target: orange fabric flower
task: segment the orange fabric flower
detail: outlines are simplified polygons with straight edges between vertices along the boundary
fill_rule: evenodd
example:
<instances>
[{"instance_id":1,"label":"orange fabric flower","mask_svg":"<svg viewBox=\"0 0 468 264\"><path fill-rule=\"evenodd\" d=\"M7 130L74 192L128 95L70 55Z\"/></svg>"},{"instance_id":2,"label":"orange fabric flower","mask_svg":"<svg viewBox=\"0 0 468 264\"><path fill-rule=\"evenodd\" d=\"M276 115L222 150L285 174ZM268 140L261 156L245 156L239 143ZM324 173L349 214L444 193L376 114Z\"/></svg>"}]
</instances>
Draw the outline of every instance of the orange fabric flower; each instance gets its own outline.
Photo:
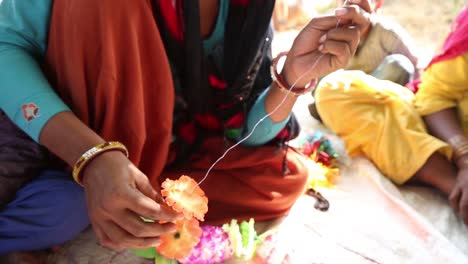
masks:
<instances>
[{"instance_id":1,"label":"orange fabric flower","mask_svg":"<svg viewBox=\"0 0 468 264\"><path fill-rule=\"evenodd\" d=\"M165 199L168 205L172 207L175 211L183 213L186 219L190 219L194 217L201 221L204 221L204 216L208 210L208 199L203 191L193 179L187 176L183 175L177 180L166 179L162 184L162 189L161 193Z\"/></svg>"},{"instance_id":2,"label":"orange fabric flower","mask_svg":"<svg viewBox=\"0 0 468 264\"><path fill-rule=\"evenodd\" d=\"M177 221L175 223L177 227L177 231L174 233L163 235L161 237L161 243L157 249L158 253L167 258L180 260L188 257L193 247L195 247L199 242L202 231L197 220L193 218L189 219L185 219Z\"/></svg>"}]
</instances>

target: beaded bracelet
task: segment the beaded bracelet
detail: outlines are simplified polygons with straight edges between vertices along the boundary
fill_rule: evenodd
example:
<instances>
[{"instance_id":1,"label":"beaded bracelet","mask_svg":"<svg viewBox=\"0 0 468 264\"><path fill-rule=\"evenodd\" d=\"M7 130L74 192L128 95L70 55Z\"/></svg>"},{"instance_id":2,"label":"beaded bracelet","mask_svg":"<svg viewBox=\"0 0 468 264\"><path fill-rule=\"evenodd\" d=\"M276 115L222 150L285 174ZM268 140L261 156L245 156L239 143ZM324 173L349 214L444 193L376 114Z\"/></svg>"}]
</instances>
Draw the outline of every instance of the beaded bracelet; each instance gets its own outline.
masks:
<instances>
[{"instance_id":1,"label":"beaded bracelet","mask_svg":"<svg viewBox=\"0 0 468 264\"><path fill-rule=\"evenodd\" d=\"M104 153L110 151L119 151L123 153L128 157L129 155L127 148L120 142L113 141L109 142L102 143L90 149L83 154L78 160L75 164L73 168L73 173L72 173L74 181L83 187L82 180L82 173L85 167L94 159Z\"/></svg>"},{"instance_id":2,"label":"beaded bracelet","mask_svg":"<svg viewBox=\"0 0 468 264\"><path fill-rule=\"evenodd\" d=\"M275 82L279 88L282 93L293 95L297 97L301 95L307 94L307 93L312 91L314 88L317 82L317 78L313 79L306 87L293 87L291 90L289 85L288 84L279 73L277 68L278 64L279 61L282 57L287 56L288 52L281 52L272 62L270 69L273 82Z\"/></svg>"}]
</instances>

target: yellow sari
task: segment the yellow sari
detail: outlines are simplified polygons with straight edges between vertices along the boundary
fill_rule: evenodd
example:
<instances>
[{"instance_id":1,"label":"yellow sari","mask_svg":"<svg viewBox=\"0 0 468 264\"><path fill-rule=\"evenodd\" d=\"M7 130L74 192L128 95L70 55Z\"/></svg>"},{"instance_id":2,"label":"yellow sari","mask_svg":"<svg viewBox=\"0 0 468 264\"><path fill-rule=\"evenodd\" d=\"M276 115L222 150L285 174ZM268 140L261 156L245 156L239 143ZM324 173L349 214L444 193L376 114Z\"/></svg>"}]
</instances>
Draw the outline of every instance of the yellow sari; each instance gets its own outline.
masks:
<instances>
[{"instance_id":1,"label":"yellow sari","mask_svg":"<svg viewBox=\"0 0 468 264\"><path fill-rule=\"evenodd\" d=\"M360 71L339 71L324 78L319 85L315 94L317 110L324 124L344 139L348 152L352 156L361 154L367 156L388 177L397 184L403 184L413 176L433 153L438 151L450 159L452 154L452 149L448 144L430 135L427 131L421 116L430 114L448 108L457 107L463 127L468 131L468 53L451 59L439 62L432 65L423 73L420 89L415 95L405 87L391 82L377 79Z\"/></svg>"}]
</instances>

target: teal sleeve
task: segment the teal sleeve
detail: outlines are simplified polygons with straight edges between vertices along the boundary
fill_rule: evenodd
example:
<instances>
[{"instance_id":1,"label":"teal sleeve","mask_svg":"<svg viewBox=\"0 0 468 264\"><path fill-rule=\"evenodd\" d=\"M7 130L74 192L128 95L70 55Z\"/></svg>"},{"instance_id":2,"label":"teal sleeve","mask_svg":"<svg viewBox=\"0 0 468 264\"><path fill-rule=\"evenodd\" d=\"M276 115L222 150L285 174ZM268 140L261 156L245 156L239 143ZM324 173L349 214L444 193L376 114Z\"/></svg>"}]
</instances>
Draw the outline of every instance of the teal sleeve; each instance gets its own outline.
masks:
<instances>
[{"instance_id":1,"label":"teal sleeve","mask_svg":"<svg viewBox=\"0 0 468 264\"><path fill-rule=\"evenodd\" d=\"M41 70L40 65L44 57L47 43L48 30L52 4L52 0L2 0L0 4L0 107L12 120L18 126L37 142L41 131L49 119L57 113L70 110L56 94L49 84Z\"/></svg>"},{"instance_id":2,"label":"teal sleeve","mask_svg":"<svg viewBox=\"0 0 468 264\"><path fill-rule=\"evenodd\" d=\"M252 134L249 138L242 142L242 145L247 146L257 146L262 145L270 141L277 136L280 131L284 128L286 124L289 120L290 116L289 116L284 120L280 122L273 122L270 117L266 117L261 123L259 123L253 132L252 131L257 123L263 118L267 115L265 105L265 101L266 95L269 89L266 89L258 98L252 107L248 114L244 130L242 134L243 136L238 138L238 140L242 140L245 137L251 133Z\"/></svg>"}]
</instances>

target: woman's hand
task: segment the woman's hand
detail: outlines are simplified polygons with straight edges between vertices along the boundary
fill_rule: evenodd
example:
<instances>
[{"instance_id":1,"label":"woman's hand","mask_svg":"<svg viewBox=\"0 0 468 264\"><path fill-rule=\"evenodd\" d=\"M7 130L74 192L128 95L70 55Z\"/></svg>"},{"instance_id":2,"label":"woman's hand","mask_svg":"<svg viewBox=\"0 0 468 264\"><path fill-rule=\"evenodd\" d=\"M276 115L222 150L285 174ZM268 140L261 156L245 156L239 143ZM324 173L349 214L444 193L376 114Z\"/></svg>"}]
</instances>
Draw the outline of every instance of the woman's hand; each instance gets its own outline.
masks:
<instances>
[{"instance_id":1,"label":"woman's hand","mask_svg":"<svg viewBox=\"0 0 468 264\"><path fill-rule=\"evenodd\" d=\"M454 187L449 197L450 203L453 209L457 211L463 220L466 225L468 225L468 167L464 166L466 167L461 167L457 175L457 179Z\"/></svg>"},{"instance_id":2,"label":"woman's hand","mask_svg":"<svg viewBox=\"0 0 468 264\"><path fill-rule=\"evenodd\" d=\"M369 13L363 11L356 5L336 9L335 16L331 15L313 18L307 26L297 36L289 53L282 71L282 74L286 82L292 86L295 82L295 87L304 87L313 79L323 76L346 66L356 51L360 38L360 32L370 25Z\"/></svg>"},{"instance_id":3,"label":"woman's hand","mask_svg":"<svg viewBox=\"0 0 468 264\"><path fill-rule=\"evenodd\" d=\"M135 248L144 248L155 246L159 243L159 236L174 230L174 225L170 223L160 225L158 220L168 222L174 221L180 216L164 205L164 201L152 187L147 177L132 164L123 153L116 151L104 153L92 160L82 172L89 217L94 230L101 244L114 249ZM72 167L80 156L92 147L105 142L102 138L83 123L71 112L62 112L51 118L43 129L40 138L40 142L56 155L65 161ZM145 223L141 217L155 220L155 223Z\"/></svg>"},{"instance_id":4,"label":"woman's hand","mask_svg":"<svg viewBox=\"0 0 468 264\"><path fill-rule=\"evenodd\" d=\"M171 222L180 216L164 206L164 201L152 187L146 175L141 172L121 153L116 151L105 153L93 160L84 171L83 183L85 188L89 217L95 232L100 242L104 246L115 249L155 247L159 244L159 236L166 233L175 231L175 227L172 223L159 224L159 221ZM154 223L144 222L141 217L153 219Z\"/></svg>"}]
</instances>

